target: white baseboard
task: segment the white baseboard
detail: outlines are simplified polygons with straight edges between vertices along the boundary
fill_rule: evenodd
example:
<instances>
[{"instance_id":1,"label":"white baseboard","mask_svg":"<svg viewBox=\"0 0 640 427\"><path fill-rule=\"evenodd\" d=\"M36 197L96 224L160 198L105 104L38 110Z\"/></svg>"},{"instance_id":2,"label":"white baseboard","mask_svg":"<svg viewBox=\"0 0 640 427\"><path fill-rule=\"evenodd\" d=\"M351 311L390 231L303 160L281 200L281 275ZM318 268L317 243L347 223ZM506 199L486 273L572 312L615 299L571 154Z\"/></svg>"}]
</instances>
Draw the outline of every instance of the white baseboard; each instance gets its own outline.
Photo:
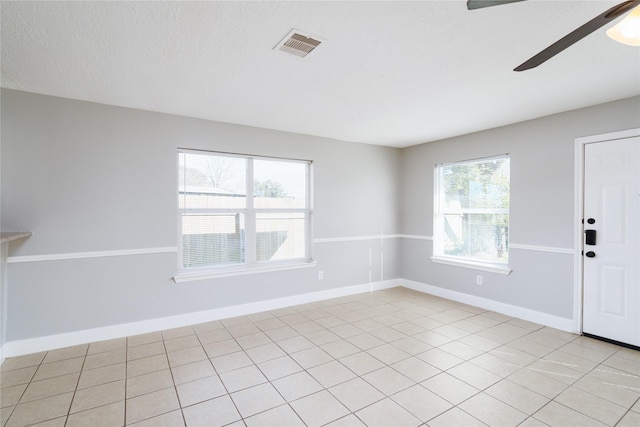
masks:
<instances>
[{"instance_id":1,"label":"white baseboard","mask_svg":"<svg viewBox=\"0 0 640 427\"><path fill-rule=\"evenodd\" d=\"M480 297L462 293L439 287L405 279L399 279L400 285L404 287L443 298L489 310L506 315L572 333L580 334L576 329L574 320L553 315Z\"/></svg>"},{"instance_id":2,"label":"white baseboard","mask_svg":"<svg viewBox=\"0 0 640 427\"><path fill-rule=\"evenodd\" d=\"M400 279L394 279L315 292L221 308L154 319L103 327L8 342L2 348L2 357L12 357L71 346L153 332L249 314L334 298L396 287L400 285Z\"/></svg>"}]
</instances>

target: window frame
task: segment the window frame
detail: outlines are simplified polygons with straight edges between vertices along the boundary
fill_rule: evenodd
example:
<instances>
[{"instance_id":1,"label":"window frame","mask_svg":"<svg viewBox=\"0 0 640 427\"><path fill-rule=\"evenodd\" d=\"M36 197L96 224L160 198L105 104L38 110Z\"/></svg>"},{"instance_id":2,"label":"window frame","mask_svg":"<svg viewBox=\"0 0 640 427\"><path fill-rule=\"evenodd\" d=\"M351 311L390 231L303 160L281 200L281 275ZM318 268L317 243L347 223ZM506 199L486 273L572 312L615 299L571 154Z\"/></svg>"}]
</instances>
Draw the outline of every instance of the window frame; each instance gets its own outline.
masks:
<instances>
[{"instance_id":1,"label":"window frame","mask_svg":"<svg viewBox=\"0 0 640 427\"><path fill-rule=\"evenodd\" d=\"M511 190L510 157L508 153L499 155L438 164L434 165L434 200L432 261L437 263L503 274L507 275L511 273L510 264L510 255L505 263L484 261L469 257L448 255L444 254L444 219L445 215L482 214L506 214L508 218L508 223L511 224L510 208L462 208L456 209L446 208L444 202L443 175L445 167L474 163L490 162L494 160L509 159L509 193ZM507 235L507 245L510 239Z\"/></svg>"},{"instance_id":2,"label":"window frame","mask_svg":"<svg viewBox=\"0 0 640 427\"><path fill-rule=\"evenodd\" d=\"M313 267L315 263L312 256L313 235L312 230L312 161L306 160L243 154L204 150L177 148L177 169L179 174L180 156L184 154L209 155L215 157L239 158L246 160L246 181L245 185L246 195L244 208L181 208L180 197L182 197L178 175L177 208L177 236L178 242L177 273L173 279L177 282L184 282L203 279L295 269L300 268ZM244 260L238 263L189 267L184 267L183 262L184 251L182 226L184 214L202 214L231 213L238 213L244 215ZM254 160L278 161L305 165L305 206L300 208L256 208L254 204L255 193L254 172ZM298 213L303 214L305 219L304 223L305 231L304 256L279 260L257 260L257 234L256 219L263 213L283 214Z\"/></svg>"}]
</instances>

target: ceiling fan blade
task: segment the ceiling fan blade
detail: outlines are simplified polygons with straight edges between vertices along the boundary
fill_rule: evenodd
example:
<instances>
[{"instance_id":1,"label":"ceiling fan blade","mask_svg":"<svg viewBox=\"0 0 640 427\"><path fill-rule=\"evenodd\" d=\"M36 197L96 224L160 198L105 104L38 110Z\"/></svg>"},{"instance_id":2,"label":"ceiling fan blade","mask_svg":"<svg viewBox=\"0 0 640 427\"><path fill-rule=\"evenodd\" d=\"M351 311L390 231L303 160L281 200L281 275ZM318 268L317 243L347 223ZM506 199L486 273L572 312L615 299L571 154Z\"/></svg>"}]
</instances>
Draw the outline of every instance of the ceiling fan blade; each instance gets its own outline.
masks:
<instances>
[{"instance_id":1,"label":"ceiling fan blade","mask_svg":"<svg viewBox=\"0 0 640 427\"><path fill-rule=\"evenodd\" d=\"M519 2L525 0L467 0L467 6L468 10L472 10L477 9L494 6L511 3Z\"/></svg>"},{"instance_id":2,"label":"ceiling fan blade","mask_svg":"<svg viewBox=\"0 0 640 427\"><path fill-rule=\"evenodd\" d=\"M538 66L588 35L622 15L635 7L640 5L640 0L632 0L630 1L625 1L609 9L588 22L554 43L539 53L515 68L514 71L524 71Z\"/></svg>"}]
</instances>

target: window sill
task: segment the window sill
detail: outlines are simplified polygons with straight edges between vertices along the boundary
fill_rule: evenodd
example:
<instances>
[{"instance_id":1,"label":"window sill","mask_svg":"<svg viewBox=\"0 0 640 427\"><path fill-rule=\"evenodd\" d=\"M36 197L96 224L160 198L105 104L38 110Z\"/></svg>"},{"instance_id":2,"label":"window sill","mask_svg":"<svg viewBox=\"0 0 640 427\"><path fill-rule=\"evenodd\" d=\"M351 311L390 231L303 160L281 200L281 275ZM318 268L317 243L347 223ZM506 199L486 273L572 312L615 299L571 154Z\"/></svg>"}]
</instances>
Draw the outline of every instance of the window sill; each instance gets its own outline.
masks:
<instances>
[{"instance_id":1,"label":"window sill","mask_svg":"<svg viewBox=\"0 0 640 427\"><path fill-rule=\"evenodd\" d=\"M255 274L298 269L316 267L316 262L312 261L302 263L273 265L261 267L244 268L240 269L228 270L202 269L204 270L187 270L179 272L173 277L174 282L179 283L227 277Z\"/></svg>"},{"instance_id":2,"label":"window sill","mask_svg":"<svg viewBox=\"0 0 640 427\"><path fill-rule=\"evenodd\" d=\"M431 257L432 261L437 263L449 265L459 267L490 272L499 274L508 275L513 271L507 266L500 266L493 264L488 264L477 262L468 261L464 261L457 259L448 258L440 257Z\"/></svg>"}]
</instances>

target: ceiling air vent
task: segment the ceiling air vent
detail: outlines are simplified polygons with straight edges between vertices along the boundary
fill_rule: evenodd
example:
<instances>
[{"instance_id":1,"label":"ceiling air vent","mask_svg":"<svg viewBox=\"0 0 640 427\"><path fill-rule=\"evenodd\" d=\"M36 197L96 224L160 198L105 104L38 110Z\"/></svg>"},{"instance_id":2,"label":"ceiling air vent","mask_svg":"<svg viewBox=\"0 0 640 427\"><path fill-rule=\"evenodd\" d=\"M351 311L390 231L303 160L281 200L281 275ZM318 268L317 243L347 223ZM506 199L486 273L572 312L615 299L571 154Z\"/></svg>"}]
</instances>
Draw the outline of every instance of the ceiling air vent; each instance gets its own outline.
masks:
<instances>
[{"instance_id":1,"label":"ceiling air vent","mask_svg":"<svg viewBox=\"0 0 640 427\"><path fill-rule=\"evenodd\" d=\"M276 50L303 58L305 57L321 44L321 41L315 39L306 34L294 29L286 36L281 40L275 48Z\"/></svg>"}]
</instances>

